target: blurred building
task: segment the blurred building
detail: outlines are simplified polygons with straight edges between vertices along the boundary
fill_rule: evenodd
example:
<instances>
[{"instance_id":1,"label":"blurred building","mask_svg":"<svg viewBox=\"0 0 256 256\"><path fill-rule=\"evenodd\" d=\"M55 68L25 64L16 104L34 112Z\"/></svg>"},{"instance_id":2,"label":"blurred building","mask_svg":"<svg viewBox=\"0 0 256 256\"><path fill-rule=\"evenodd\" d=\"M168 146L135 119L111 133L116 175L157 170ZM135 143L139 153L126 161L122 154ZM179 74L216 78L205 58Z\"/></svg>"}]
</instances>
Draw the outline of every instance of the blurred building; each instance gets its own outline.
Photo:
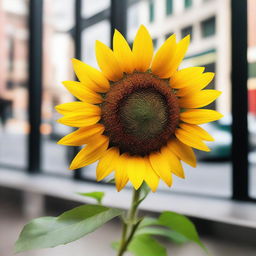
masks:
<instances>
[{"instance_id":1,"label":"blurred building","mask_svg":"<svg viewBox=\"0 0 256 256\"><path fill-rule=\"evenodd\" d=\"M26 117L27 99L27 76L28 74L27 69L28 41L27 18L28 12L27 8L28 0L19 1L21 0L14 0L12 1L0 0L0 17L1 21L0 32L0 74L1 72L0 81L0 116L4 124L7 120L13 124L12 127L20 132L24 132L27 128L27 124L25 121Z\"/></svg>"},{"instance_id":2,"label":"blurred building","mask_svg":"<svg viewBox=\"0 0 256 256\"><path fill-rule=\"evenodd\" d=\"M208 88L215 88L221 90L223 94L216 104L209 106L219 110L223 113L230 113L231 104L230 63L230 0L140 0L132 2L128 9L127 27L127 38L131 43L140 24L145 24L151 33L156 49L174 32L179 40L187 34L191 34L191 44L182 67L191 66L205 66L207 71L216 72L216 77ZM7 120L10 126L27 133L27 91L28 28L28 0L0 0L0 86L0 117ZM51 128L48 124L53 122L53 105L70 100L70 96L60 83L64 80L73 79L73 75L70 60L74 56L72 35L68 33L74 25L74 0L44 0L43 69L43 95L42 118L45 125L42 133L49 133ZM248 28L249 32L248 43L249 78L248 82L249 96L249 112L256 115L256 38L254 29L256 25L256 8L254 0L248 0ZM97 66L94 53L94 44L96 39L110 45L110 21L106 19L82 31L82 59L93 66ZM82 18L87 18L110 6L110 0L99 0L95 1L83 0ZM16 126L17 122L21 125Z\"/></svg>"},{"instance_id":3,"label":"blurred building","mask_svg":"<svg viewBox=\"0 0 256 256\"><path fill-rule=\"evenodd\" d=\"M256 30L255 32L256 24L256 7L255 0L248 0L248 52L249 72L248 77L249 101L249 112L256 116Z\"/></svg>"},{"instance_id":4,"label":"blurred building","mask_svg":"<svg viewBox=\"0 0 256 256\"><path fill-rule=\"evenodd\" d=\"M20 133L28 133L27 113L28 93L28 35L28 0L0 0L0 74L0 124L2 122L8 126L8 131L12 131ZM44 7L43 46L43 93L42 118L43 122L50 122L53 114L52 110L54 105L68 98L68 94L61 85L62 80L72 79L73 73L71 67L70 60L73 56L73 41L71 37L67 32L73 24L72 10L74 1L66 0L64 6L62 1L50 1L44 0ZM50 126L42 124L42 133L49 133L51 130Z\"/></svg>"}]
</instances>

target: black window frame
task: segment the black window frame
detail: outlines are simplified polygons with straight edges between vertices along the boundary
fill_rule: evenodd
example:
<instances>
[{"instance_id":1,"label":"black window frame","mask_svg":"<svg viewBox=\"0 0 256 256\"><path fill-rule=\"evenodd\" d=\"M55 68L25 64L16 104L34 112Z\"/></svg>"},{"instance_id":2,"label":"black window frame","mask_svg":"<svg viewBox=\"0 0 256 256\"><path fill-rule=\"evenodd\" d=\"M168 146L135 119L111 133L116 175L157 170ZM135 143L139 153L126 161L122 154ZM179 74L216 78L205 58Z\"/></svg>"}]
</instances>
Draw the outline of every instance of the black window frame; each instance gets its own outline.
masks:
<instances>
[{"instance_id":1,"label":"black window frame","mask_svg":"<svg viewBox=\"0 0 256 256\"><path fill-rule=\"evenodd\" d=\"M248 123L247 119L248 109L248 99L247 82L248 76L247 45L247 1L231 0L231 7L231 81L232 87L231 91L232 105L232 115L233 119L232 124L232 152L231 156L232 170L232 200L249 201L256 202L256 198L249 197L249 176L248 153ZM41 119L42 87L42 55L43 27L42 23L43 5L43 0L30 0L29 3L29 66L29 104L28 108L30 131L28 138L27 149L28 155L26 172L30 174L36 174L41 173L41 158L42 154L41 145L41 135L40 131ZM111 5L110 7L91 17L84 19L81 15L81 9L82 0L75 0L75 27L70 32L74 38L75 46L75 58L81 58L81 32L88 27L106 18L110 20L111 24L111 28L110 39L113 35L115 27L125 36L127 31L127 8L129 4L137 3L135 0L111 0ZM76 171L73 178L81 180L85 180L82 176L80 171ZM74 154L78 151L74 148Z\"/></svg>"}]
</instances>

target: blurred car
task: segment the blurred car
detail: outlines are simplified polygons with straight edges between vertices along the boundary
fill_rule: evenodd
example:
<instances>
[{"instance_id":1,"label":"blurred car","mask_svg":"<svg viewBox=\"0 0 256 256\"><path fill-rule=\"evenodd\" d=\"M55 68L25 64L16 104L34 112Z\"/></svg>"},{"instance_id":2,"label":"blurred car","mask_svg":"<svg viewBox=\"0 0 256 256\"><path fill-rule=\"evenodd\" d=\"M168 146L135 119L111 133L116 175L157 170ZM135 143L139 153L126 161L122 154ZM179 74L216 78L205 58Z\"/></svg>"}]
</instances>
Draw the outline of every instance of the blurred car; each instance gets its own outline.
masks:
<instances>
[{"instance_id":1,"label":"blurred car","mask_svg":"<svg viewBox=\"0 0 256 256\"><path fill-rule=\"evenodd\" d=\"M231 115L225 115L221 120L203 125L202 127L205 129L214 137L215 141L211 142L205 142L211 148L211 152L196 151L199 160L226 160L230 159L231 153L232 136L231 131L232 118ZM248 117L248 121L249 143L249 150L251 153L249 159L251 163L254 158L256 150L256 116L249 114Z\"/></svg>"}]
</instances>

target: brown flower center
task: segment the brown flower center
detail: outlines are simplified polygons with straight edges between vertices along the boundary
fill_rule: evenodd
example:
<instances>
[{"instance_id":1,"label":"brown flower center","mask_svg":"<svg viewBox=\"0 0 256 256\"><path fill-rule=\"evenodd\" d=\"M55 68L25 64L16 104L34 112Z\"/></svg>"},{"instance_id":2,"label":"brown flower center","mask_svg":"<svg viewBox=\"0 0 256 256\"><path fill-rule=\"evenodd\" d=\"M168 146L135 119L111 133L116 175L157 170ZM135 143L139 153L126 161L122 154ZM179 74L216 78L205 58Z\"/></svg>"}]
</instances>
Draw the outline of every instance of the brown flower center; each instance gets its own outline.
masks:
<instances>
[{"instance_id":1,"label":"brown flower center","mask_svg":"<svg viewBox=\"0 0 256 256\"><path fill-rule=\"evenodd\" d=\"M104 134L110 138L110 146L117 146L122 153L127 152L133 155L139 155L144 156L158 150L165 145L174 133L179 121L179 108L177 99L174 93L166 81L158 78L149 73L134 73L113 84L109 92L106 94L105 101L102 106L102 122L105 126L105 130Z\"/></svg>"}]
</instances>

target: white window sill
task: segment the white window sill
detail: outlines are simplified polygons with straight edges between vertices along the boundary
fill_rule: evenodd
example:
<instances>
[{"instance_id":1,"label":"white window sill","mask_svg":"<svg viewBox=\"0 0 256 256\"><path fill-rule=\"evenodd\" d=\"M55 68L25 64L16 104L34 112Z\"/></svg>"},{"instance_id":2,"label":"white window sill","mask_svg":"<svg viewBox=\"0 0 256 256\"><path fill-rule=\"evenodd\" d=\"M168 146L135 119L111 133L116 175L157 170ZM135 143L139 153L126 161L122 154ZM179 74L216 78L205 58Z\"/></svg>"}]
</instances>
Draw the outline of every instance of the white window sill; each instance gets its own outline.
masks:
<instances>
[{"instance_id":1,"label":"white window sill","mask_svg":"<svg viewBox=\"0 0 256 256\"><path fill-rule=\"evenodd\" d=\"M148 197L142 204L140 208L143 210L153 212L160 212L168 210L178 212L193 217L247 227L256 228L256 203L248 202L236 202L226 199L212 198L188 195L184 195L173 193L157 192L155 193L151 193ZM107 194L104 199L104 205L126 209L129 205L131 195L130 194L130 189L125 189L121 192L116 192L114 186L91 183L69 179L59 178L40 174L38 175L29 175L23 172L13 171L4 169L0 169L0 186L22 190L28 192L56 197L83 203L89 203L94 202L89 198L83 197L74 193L81 192L103 191Z\"/></svg>"}]
</instances>

